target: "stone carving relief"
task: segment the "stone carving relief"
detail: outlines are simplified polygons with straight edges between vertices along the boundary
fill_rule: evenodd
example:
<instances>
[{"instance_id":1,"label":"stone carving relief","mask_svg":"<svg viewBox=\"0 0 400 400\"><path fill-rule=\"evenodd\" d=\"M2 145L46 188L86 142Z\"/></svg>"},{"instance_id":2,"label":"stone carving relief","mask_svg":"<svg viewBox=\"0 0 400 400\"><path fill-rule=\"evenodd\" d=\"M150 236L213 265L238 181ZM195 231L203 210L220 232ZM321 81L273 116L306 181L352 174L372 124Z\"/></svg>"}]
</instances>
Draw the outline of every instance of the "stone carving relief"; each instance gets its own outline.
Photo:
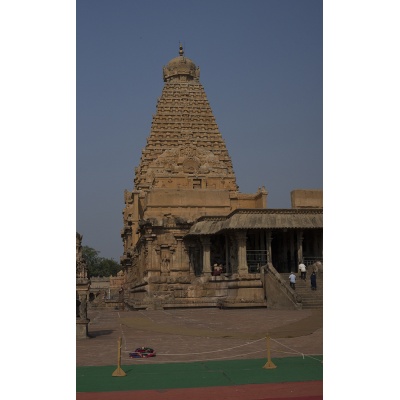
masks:
<instances>
[{"instance_id":1,"label":"stone carving relief","mask_svg":"<svg viewBox=\"0 0 400 400\"><path fill-rule=\"evenodd\" d=\"M87 267L86 262L83 257L82 254L82 244L81 246L82 238L84 236L80 235L77 231L76 236L76 278L82 278L86 279L87 277Z\"/></svg>"},{"instance_id":2,"label":"stone carving relief","mask_svg":"<svg viewBox=\"0 0 400 400\"><path fill-rule=\"evenodd\" d=\"M220 160L219 157L208 150L190 145L192 146L183 146L165 151L155 160L149 165L145 178L147 182L153 182L157 185L158 181L153 179L158 175L166 175L170 176L174 175L193 174L211 174L226 177L229 175L226 163Z\"/></svg>"},{"instance_id":3,"label":"stone carving relief","mask_svg":"<svg viewBox=\"0 0 400 400\"><path fill-rule=\"evenodd\" d=\"M170 253L169 248L161 248L161 272L164 272L169 273L170 271L170 267L171 257Z\"/></svg>"},{"instance_id":4,"label":"stone carving relief","mask_svg":"<svg viewBox=\"0 0 400 400\"><path fill-rule=\"evenodd\" d=\"M131 192L127 190L125 190L124 193L124 198L125 204L131 204L133 201L132 192Z\"/></svg>"},{"instance_id":5,"label":"stone carving relief","mask_svg":"<svg viewBox=\"0 0 400 400\"><path fill-rule=\"evenodd\" d=\"M79 318L83 320L86 320L87 318L87 298L86 293L84 294L79 296L79 303L80 301L79 308Z\"/></svg>"},{"instance_id":6,"label":"stone carving relief","mask_svg":"<svg viewBox=\"0 0 400 400\"><path fill-rule=\"evenodd\" d=\"M193 157L191 157L186 159L185 159L182 164L184 173L198 173L200 165L200 164L199 160Z\"/></svg>"}]
</instances>

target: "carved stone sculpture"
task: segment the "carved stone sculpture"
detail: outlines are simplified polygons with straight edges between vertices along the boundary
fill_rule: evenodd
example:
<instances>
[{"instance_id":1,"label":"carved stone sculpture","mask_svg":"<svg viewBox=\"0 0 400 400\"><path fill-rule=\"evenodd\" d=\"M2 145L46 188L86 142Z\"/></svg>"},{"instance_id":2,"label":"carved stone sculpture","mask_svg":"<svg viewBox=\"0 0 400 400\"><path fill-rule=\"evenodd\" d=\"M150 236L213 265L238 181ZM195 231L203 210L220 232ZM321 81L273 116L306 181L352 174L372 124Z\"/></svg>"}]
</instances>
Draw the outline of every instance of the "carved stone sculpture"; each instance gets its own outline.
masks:
<instances>
[{"instance_id":1,"label":"carved stone sculpture","mask_svg":"<svg viewBox=\"0 0 400 400\"><path fill-rule=\"evenodd\" d=\"M88 337L88 325L90 321L87 317L87 300L89 293L90 281L88 278L87 264L83 257L82 252L82 236L77 231L76 236L76 305L76 335L79 339Z\"/></svg>"}]
</instances>

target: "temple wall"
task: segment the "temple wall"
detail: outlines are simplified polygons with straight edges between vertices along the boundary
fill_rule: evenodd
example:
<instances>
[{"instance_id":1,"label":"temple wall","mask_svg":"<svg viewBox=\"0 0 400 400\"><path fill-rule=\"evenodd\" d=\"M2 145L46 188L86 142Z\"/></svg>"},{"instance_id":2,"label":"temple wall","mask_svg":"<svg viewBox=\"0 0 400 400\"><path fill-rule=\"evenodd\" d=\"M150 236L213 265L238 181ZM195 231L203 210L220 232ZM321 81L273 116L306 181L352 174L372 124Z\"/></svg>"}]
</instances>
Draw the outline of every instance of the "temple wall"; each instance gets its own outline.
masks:
<instances>
[{"instance_id":1,"label":"temple wall","mask_svg":"<svg viewBox=\"0 0 400 400\"><path fill-rule=\"evenodd\" d=\"M89 288L93 291L103 289L108 289L110 286L110 277L91 277L91 288Z\"/></svg>"},{"instance_id":2,"label":"temple wall","mask_svg":"<svg viewBox=\"0 0 400 400\"><path fill-rule=\"evenodd\" d=\"M291 193L291 204L292 208L323 208L323 190L292 190Z\"/></svg>"},{"instance_id":3,"label":"temple wall","mask_svg":"<svg viewBox=\"0 0 400 400\"><path fill-rule=\"evenodd\" d=\"M250 209L256 209L265 208L267 207L266 194L265 195L261 193L251 194L243 194L239 193L238 195L238 199L237 208Z\"/></svg>"},{"instance_id":4,"label":"temple wall","mask_svg":"<svg viewBox=\"0 0 400 400\"><path fill-rule=\"evenodd\" d=\"M169 214L189 220L193 220L205 215L225 215L231 211L231 203L228 191L216 190L201 190L155 189L147 194L144 209L144 219L151 218L161 219L164 214Z\"/></svg>"},{"instance_id":5,"label":"temple wall","mask_svg":"<svg viewBox=\"0 0 400 400\"><path fill-rule=\"evenodd\" d=\"M157 212L161 213L160 207L170 208L171 207L180 207L184 206L189 207L212 207L216 208L221 207L230 207L229 192L224 190L181 190L155 189L148 193L146 205L147 209L151 207L156 207L160 210Z\"/></svg>"}]
</instances>

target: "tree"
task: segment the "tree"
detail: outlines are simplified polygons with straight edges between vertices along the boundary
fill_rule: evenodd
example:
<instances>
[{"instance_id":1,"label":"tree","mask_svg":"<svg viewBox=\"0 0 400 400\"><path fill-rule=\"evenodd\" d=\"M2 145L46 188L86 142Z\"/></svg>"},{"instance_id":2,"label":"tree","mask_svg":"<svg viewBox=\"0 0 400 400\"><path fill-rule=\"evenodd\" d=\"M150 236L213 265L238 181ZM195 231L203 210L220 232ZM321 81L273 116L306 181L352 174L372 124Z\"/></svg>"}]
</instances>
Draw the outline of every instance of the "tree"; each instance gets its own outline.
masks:
<instances>
[{"instance_id":1,"label":"tree","mask_svg":"<svg viewBox=\"0 0 400 400\"><path fill-rule=\"evenodd\" d=\"M111 275L115 276L121 269L121 265L112 259L104 258L99 256L100 252L88 246L82 246L82 255L86 262L88 271L88 277L94 276L107 277Z\"/></svg>"}]
</instances>

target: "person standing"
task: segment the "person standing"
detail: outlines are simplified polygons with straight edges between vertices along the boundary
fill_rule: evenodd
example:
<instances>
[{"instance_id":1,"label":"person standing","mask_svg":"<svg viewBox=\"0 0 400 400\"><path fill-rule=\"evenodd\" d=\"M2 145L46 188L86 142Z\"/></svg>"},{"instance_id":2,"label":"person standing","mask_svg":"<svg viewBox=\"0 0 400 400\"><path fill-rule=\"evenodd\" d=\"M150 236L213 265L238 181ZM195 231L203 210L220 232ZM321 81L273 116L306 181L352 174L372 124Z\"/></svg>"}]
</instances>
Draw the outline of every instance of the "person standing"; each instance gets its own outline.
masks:
<instances>
[{"instance_id":1,"label":"person standing","mask_svg":"<svg viewBox=\"0 0 400 400\"><path fill-rule=\"evenodd\" d=\"M290 276L289 274L290 287L294 290L295 290L296 274L295 276L294 272L291 272Z\"/></svg>"},{"instance_id":2,"label":"person standing","mask_svg":"<svg viewBox=\"0 0 400 400\"><path fill-rule=\"evenodd\" d=\"M316 290L317 288L316 278L317 276L315 271L313 271L310 277L311 285L311 290Z\"/></svg>"},{"instance_id":3,"label":"person standing","mask_svg":"<svg viewBox=\"0 0 400 400\"><path fill-rule=\"evenodd\" d=\"M216 280L216 276L220 276L221 274L221 270L222 270L221 266L217 265L219 264L214 264L212 274L214 277L213 281L214 280Z\"/></svg>"},{"instance_id":4,"label":"person standing","mask_svg":"<svg viewBox=\"0 0 400 400\"><path fill-rule=\"evenodd\" d=\"M301 274L301 278L302 280L306 280L306 267L304 263L302 261L299 265L299 270Z\"/></svg>"}]
</instances>

